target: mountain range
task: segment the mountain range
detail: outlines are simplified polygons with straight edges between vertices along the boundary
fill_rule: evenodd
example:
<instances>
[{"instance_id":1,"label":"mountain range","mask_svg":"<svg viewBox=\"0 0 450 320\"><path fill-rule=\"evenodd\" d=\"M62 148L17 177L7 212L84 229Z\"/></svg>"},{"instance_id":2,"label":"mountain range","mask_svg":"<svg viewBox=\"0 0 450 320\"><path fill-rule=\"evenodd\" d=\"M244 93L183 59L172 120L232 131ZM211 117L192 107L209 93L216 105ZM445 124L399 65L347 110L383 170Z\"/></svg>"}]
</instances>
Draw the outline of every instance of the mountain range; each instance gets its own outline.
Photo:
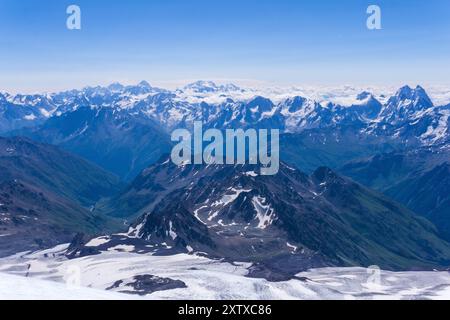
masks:
<instances>
[{"instance_id":1,"label":"mountain range","mask_svg":"<svg viewBox=\"0 0 450 320\"><path fill-rule=\"evenodd\" d=\"M200 81L176 90L157 89L144 81L136 85L126 86L116 83L106 87L95 87L43 95L0 95L0 134L5 136L0 147L4 198L0 203L18 203L14 207L46 213L49 222L46 228L31 222L30 228L48 230L62 224L53 219L62 215L75 222L76 227L67 226L66 234L87 233L74 239L67 256L95 254L111 247L132 245L139 252L155 251L160 254L201 252L210 256L232 260L243 259L254 263L253 275L274 279L283 279L310 267L333 266L368 266L374 264L393 270L446 268L449 262L450 219L448 190L450 157L449 128L450 105L436 106L422 87L402 87L391 97L379 98L369 92L361 92L351 105L319 102L300 96L285 97L276 101L231 84L219 85L209 81ZM170 133L177 128L191 128L195 121L202 121L205 128L232 129L260 128L281 130L281 156L283 163L279 174L272 177L261 177L256 168L249 166L173 166L165 155L171 150ZM109 233L94 245L86 245L95 233ZM121 232L117 220L124 220L131 225L128 232ZM15 212L9 204L7 214ZM55 237L55 242L68 239ZM20 230L15 223L13 232Z\"/></svg>"},{"instance_id":2,"label":"mountain range","mask_svg":"<svg viewBox=\"0 0 450 320\"><path fill-rule=\"evenodd\" d=\"M360 185L324 167L318 168L313 174L308 175L283 163L279 173L274 176L262 176L255 166L198 165L177 167L167 160L162 160L147 169L128 187L111 200L109 215L130 218L134 222L127 233L109 236L94 244L78 243L70 248L71 255L79 256L107 251L120 245L133 248L133 252L155 252L161 255L198 252L206 253L209 257L224 258L230 261L251 262L255 264L251 274L256 277L263 277L274 280L288 279L301 271L311 268L334 266L370 266L375 264L384 269L395 270L429 269L446 267L450 261L450 244L440 239L436 228L432 224L385 196Z\"/></svg>"},{"instance_id":3,"label":"mountain range","mask_svg":"<svg viewBox=\"0 0 450 320\"><path fill-rule=\"evenodd\" d=\"M448 144L449 136L448 127L450 111L450 106L435 106L422 87L403 87L383 104L367 91L358 95L354 104L349 107L331 103L324 104L302 97L292 97L276 102L261 96L239 100L239 94L245 90L233 85L219 86L211 82L197 82L175 92L152 87L146 81L134 86L124 86L116 83L107 87L88 88L42 96L14 96L4 95L0 102L0 118L3 124L0 129L3 134L27 136L38 141L57 145L91 161L129 181L148 165L154 162L170 149L169 133L176 128L190 128L194 121L202 121L205 127L222 129L231 128L273 128L283 130L286 160L309 172L321 165L337 167L359 156L400 149ZM331 152L316 150L317 161L311 160L311 153L289 152L299 144L309 149L311 144L319 150L321 145ZM206 102L210 94L221 98L214 102ZM334 147L341 157L333 154ZM34 111L28 114L29 109Z\"/></svg>"}]
</instances>

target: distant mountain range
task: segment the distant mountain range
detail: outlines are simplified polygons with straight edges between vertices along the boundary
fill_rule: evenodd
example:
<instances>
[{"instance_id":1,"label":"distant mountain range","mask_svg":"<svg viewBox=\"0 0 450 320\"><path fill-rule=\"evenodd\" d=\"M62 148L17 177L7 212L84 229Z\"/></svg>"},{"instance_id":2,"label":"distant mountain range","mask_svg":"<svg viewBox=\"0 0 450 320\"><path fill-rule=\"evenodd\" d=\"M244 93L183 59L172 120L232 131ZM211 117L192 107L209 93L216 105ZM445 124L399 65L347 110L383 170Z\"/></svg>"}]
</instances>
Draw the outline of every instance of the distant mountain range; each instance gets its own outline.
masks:
<instances>
[{"instance_id":1,"label":"distant mountain range","mask_svg":"<svg viewBox=\"0 0 450 320\"><path fill-rule=\"evenodd\" d=\"M286 155L291 152L291 142L300 140L308 146L308 139L315 145L334 145L344 157L336 164L341 165L348 160L353 160L355 155L367 155L365 150L352 150L365 148L368 144L374 153L404 148L444 145L448 144L450 106L435 106L422 87L415 88L403 87L383 104L367 91L359 94L354 105L346 106L330 103L325 105L303 97L291 97L276 103L266 98L259 96L242 100L239 94L245 90L233 85L217 85L211 82L200 81L175 91L170 91L152 87L146 81L134 86L123 86L117 83L106 87L89 88L42 96L3 95L0 99L0 133L8 135L23 135L39 141L57 145L86 158L126 179L130 180L148 165L154 162L170 149L169 134L174 128L191 127L194 121L203 121L205 127L224 128L276 128L289 135L284 138ZM334 162L306 164L292 156L285 159L308 171L313 170L320 165L335 166ZM218 102L206 102L210 94L220 98ZM319 157L326 159L328 155L319 153ZM354 146L345 145L349 138Z\"/></svg>"},{"instance_id":2,"label":"distant mountain range","mask_svg":"<svg viewBox=\"0 0 450 320\"><path fill-rule=\"evenodd\" d=\"M448 134L445 130L450 112L450 106L435 106L423 88L418 85L415 89L406 86L398 90L396 94L383 103L368 92L363 92L358 95L353 105L342 105L331 103L324 104L299 96L290 97L277 102L258 96L244 98L239 94L246 91L232 84L218 85L212 82L201 81L188 85L182 89L171 91L153 87L144 81L135 86L126 86L116 83L106 87L96 87L44 95L0 95L1 132L6 132L27 127L33 127L52 117L59 117L68 112L74 112L85 106L96 110L108 108L120 113L125 110L129 114L154 121L167 130L191 125L193 121L200 120L209 126L220 128L249 126L247 127L269 126L278 128L290 133L297 133L310 129L342 126L351 124L357 126L367 134L379 134L385 130L385 135L394 136L404 142L412 138L423 144L447 141ZM209 97L213 94L221 99L213 103Z\"/></svg>"}]
</instances>

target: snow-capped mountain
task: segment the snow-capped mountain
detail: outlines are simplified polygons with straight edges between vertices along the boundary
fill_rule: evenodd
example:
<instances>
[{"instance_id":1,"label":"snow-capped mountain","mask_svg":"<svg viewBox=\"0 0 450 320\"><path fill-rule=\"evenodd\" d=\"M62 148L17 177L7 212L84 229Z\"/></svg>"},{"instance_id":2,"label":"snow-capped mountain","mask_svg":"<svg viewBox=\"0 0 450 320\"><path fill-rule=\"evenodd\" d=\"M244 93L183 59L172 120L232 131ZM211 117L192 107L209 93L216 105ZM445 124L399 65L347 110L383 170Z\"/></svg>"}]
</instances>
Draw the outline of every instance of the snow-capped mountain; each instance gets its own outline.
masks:
<instances>
[{"instance_id":1,"label":"snow-capped mountain","mask_svg":"<svg viewBox=\"0 0 450 320\"><path fill-rule=\"evenodd\" d=\"M56 108L56 106L50 97L43 95L20 95L12 96L6 93L2 95L0 92L0 132L5 132L25 127L35 126L42 123L50 117L51 117Z\"/></svg>"},{"instance_id":2,"label":"snow-capped mountain","mask_svg":"<svg viewBox=\"0 0 450 320\"><path fill-rule=\"evenodd\" d=\"M426 110L434 106L431 100L426 92L422 87L418 86L414 89L413 89L408 86L405 86L398 90L396 94L388 100L387 105L384 107L380 116L386 122L391 123L400 122L405 120L419 112Z\"/></svg>"},{"instance_id":3,"label":"snow-capped mountain","mask_svg":"<svg viewBox=\"0 0 450 320\"><path fill-rule=\"evenodd\" d=\"M327 168L319 168L310 176L284 164L276 176L261 176L255 166L175 166L169 161L161 161L143 172L125 190L102 207L95 208L110 215L133 220L136 215L141 215L126 234L112 235L106 244L102 242L97 246L74 246L73 255L78 256L107 250L112 246L133 246L136 252L156 251L174 253L205 252L211 257L227 258L233 261L245 261L257 264L253 274L274 279L288 276L310 267L364 265L376 264L391 269L401 269L413 266L426 269L433 265L438 267L437 252L446 252L441 261L450 259L450 246L439 238L432 226L401 206L383 196L340 176ZM429 245L440 249L432 254L420 247L425 235L430 240Z\"/></svg>"},{"instance_id":4,"label":"snow-capped mountain","mask_svg":"<svg viewBox=\"0 0 450 320\"><path fill-rule=\"evenodd\" d=\"M14 135L25 135L34 140L59 146L66 150L79 155L126 180L131 179L150 163L157 161L161 155L170 151L170 138L165 130L154 119L123 110L106 107L100 107L96 108L80 106L76 110L64 113L60 116L52 117L42 125L35 128L15 132Z\"/></svg>"},{"instance_id":5,"label":"snow-capped mountain","mask_svg":"<svg viewBox=\"0 0 450 320\"><path fill-rule=\"evenodd\" d=\"M244 91L243 90L237 86L233 84L228 84L218 85L215 83L211 81L199 81L192 83L185 86L185 87L181 90L185 92L196 93L218 93L216 92L225 93Z\"/></svg>"},{"instance_id":6,"label":"snow-capped mountain","mask_svg":"<svg viewBox=\"0 0 450 320\"><path fill-rule=\"evenodd\" d=\"M424 145L429 146L447 143L450 135L449 126L449 110L445 107L435 107L423 88L419 87L412 89L408 87L404 87L398 91L396 95L390 98L388 102L383 108L378 118L372 123L368 125L366 132L380 136L384 136L391 137L407 145L422 146Z\"/></svg>"},{"instance_id":7,"label":"snow-capped mountain","mask_svg":"<svg viewBox=\"0 0 450 320\"><path fill-rule=\"evenodd\" d=\"M136 85L126 86L116 83L106 87L92 87L52 94L27 96L11 96L6 94L0 95L0 131L9 135L24 135L40 141L55 144L84 157L127 179L131 179L170 148L170 132L176 128L190 128L195 121L202 121L205 128L269 128L280 129L282 133L300 136L303 141L307 138L324 145L338 144L342 147L342 141L351 138L353 144L361 146L371 140L373 145L385 146L416 147L444 144L449 141L449 120L450 110L448 106L435 106L422 87L412 88L405 86L389 99L378 99L372 94L366 91L359 94L351 105L342 105L330 102L322 103L300 96L285 97L276 101L260 95L252 96L254 91L239 88L233 84L218 85L212 82L201 81L188 85L182 89L171 91L153 87L148 83L143 81ZM147 147L142 137L158 137L147 140L159 143ZM321 163L313 163L311 170L315 169ZM333 160L322 164L334 165ZM129 150L124 158L123 148ZM120 163L114 164L115 159L121 159ZM340 154L349 154L344 149ZM329 156L322 154L321 159ZM287 153L292 151L284 149Z\"/></svg>"},{"instance_id":8,"label":"snow-capped mountain","mask_svg":"<svg viewBox=\"0 0 450 320\"><path fill-rule=\"evenodd\" d=\"M153 161L157 159L170 148L169 139L170 132L177 128L190 128L195 121L203 121L204 127L221 129L234 128L267 128L280 129L282 133L298 135L315 135L325 143L339 143L348 135L358 139L354 143L361 145L372 139L381 145L388 144L404 147L415 147L446 144L449 140L449 120L450 110L448 106L435 106L423 88L419 86L414 89L407 86L403 87L392 98L380 100L367 91L360 93L351 105L318 102L305 97L295 96L280 99L276 101L260 95L252 96L253 90L239 88L233 84L218 85L212 82L201 81L188 85L182 89L171 91L153 87L148 83L144 81L136 85L126 86L116 83L106 87L93 87L40 96L11 96L6 94L0 95L0 133L9 131L8 135L23 135L60 146L87 158L123 177L132 178ZM111 160L123 157L117 153L121 148L113 147L111 141L99 140L99 147L110 145L107 158L98 156L88 150L90 146L98 147L91 143L100 137L115 139L116 133L127 142L126 148L131 151L118 170L110 166ZM162 142L153 147L149 146L144 149L152 155L141 155L144 145L138 134L143 130L160 138L150 140ZM129 129L137 124L140 129Z\"/></svg>"},{"instance_id":9,"label":"snow-capped mountain","mask_svg":"<svg viewBox=\"0 0 450 320\"><path fill-rule=\"evenodd\" d=\"M182 89L171 91L153 87L148 83L144 81L134 86L126 86L116 83L106 87L90 87L80 90L75 90L42 96L0 95L0 107L4 114L1 120L12 122L9 126L3 125L2 132L24 126L23 121L40 120L54 115L59 116L67 112L74 111L81 107L100 108L111 108L117 110L126 110L130 113L150 118L158 122L167 130L172 130L177 127L187 126L198 120L204 121L206 125L219 127L223 125L230 126L273 126L289 132L299 132L313 128L347 125L356 122L367 128L366 133L379 133L385 126L389 127L386 134L399 136L398 129L409 122L414 125L424 118L433 118L429 124L435 129L438 125L441 131L447 116L446 110L435 106L423 88L418 85L415 89L405 86L383 104L369 92L361 92L352 105L344 106L333 103L320 103L301 96L293 96L275 102L262 95L242 97L240 93L247 91L232 84L219 85L209 81L201 81L190 84ZM6 107L9 113L13 109L17 114L7 114ZM210 97L222 97L216 101ZM426 131L420 134L432 135Z\"/></svg>"}]
</instances>

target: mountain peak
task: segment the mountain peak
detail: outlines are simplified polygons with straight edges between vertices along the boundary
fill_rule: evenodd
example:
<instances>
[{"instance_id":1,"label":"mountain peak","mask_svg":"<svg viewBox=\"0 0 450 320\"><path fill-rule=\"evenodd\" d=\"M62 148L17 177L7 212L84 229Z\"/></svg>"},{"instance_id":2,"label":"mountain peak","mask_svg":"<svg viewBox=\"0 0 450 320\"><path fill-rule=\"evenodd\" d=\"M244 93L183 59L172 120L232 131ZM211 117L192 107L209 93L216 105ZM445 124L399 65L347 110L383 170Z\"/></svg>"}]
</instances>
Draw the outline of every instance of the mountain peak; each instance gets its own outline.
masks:
<instances>
[{"instance_id":1,"label":"mountain peak","mask_svg":"<svg viewBox=\"0 0 450 320\"><path fill-rule=\"evenodd\" d=\"M421 98L424 102L428 104L432 104L430 99L425 89L419 85L417 85L415 89L411 88L410 86L406 85L399 89L396 94L396 97L401 100L407 100L416 101Z\"/></svg>"},{"instance_id":2,"label":"mountain peak","mask_svg":"<svg viewBox=\"0 0 450 320\"><path fill-rule=\"evenodd\" d=\"M196 81L190 84L190 85L205 86L217 87L216 83L212 81L206 80L199 80L197 81Z\"/></svg>"},{"instance_id":3,"label":"mountain peak","mask_svg":"<svg viewBox=\"0 0 450 320\"><path fill-rule=\"evenodd\" d=\"M390 98L385 109L384 108L383 114L389 121L400 120L406 120L409 116L414 115L416 111L421 111L434 107L433 103L428 95L425 90L420 86L418 86L414 89L407 85L398 90L396 94Z\"/></svg>"},{"instance_id":4,"label":"mountain peak","mask_svg":"<svg viewBox=\"0 0 450 320\"><path fill-rule=\"evenodd\" d=\"M135 85L131 85L124 88L126 93L128 93L134 95L138 95L147 94L154 91L158 91L159 89L154 88L146 81L142 81Z\"/></svg>"},{"instance_id":5,"label":"mountain peak","mask_svg":"<svg viewBox=\"0 0 450 320\"><path fill-rule=\"evenodd\" d=\"M412 95L413 91L413 89L408 85L406 85L402 87L397 91L396 96L401 97L408 97Z\"/></svg>"},{"instance_id":6,"label":"mountain peak","mask_svg":"<svg viewBox=\"0 0 450 320\"><path fill-rule=\"evenodd\" d=\"M138 86L141 87L150 89L151 87L152 89L151 85L146 81L144 80L140 82L139 82Z\"/></svg>"},{"instance_id":7,"label":"mountain peak","mask_svg":"<svg viewBox=\"0 0 450 320\"><path fill-rule=\"evenodd\" d=\"M230 83L219 85L212 81L208 81L200 80L195 82L194 82L187 85L182 89L185 90L189 90L198 93L204 93L225 92L240 91L241 89L235 85L231 83Z\"/></svg>"},{"instance_id":8,"label":"mountain peak","mask_svg":"<svg viewBox=\"0 0 450 320\"><path fill-rule=\"evenodd\" d=\"M255 96L247 103L250 105L256 105L260 104L267 105L273 105L273 102L269 99L262 96Z\"/></svg>"},{"instance_id":9,"label":"mountain peak","mask_svg":"<svg viewBox=\"0 0 450 320\"><path fill-rule=\"evenodd\" d=\"M356 99L359 101L363 101L374 97L373 96L371 93L367 91L364 91L359 94L358 94Z\"/></svg>"},{"instance_id":10,"label":"mountain peak","mask_svg":"<svg viewBox=\"0 0 450 320\"><path fill-rule=\"evenodd\" d=\"M108 87L108 89L111 91L120 91L124 89L124 86L118 82L115 82L111 84Z\"/></svg>"},{"instance_id":11,"label":"mountain peak","mask_svg":"<svg viewBox=\"0 0 450 320\"><path fill-rule=\"evenodd\" d=\"M421 91L419 90L424 91L426 90L422 87L423 86L417 85L416 87L417 92L418 91Z\"/></svg>"},{"instance_id":12,"label":"mountain peak","mask_svg":"<svg viewBox=\"0 0 450 320\"><path fill-rule=\"evenodd\" d=\"M217 86L214 82L210 81L199 80L199 81L194 82L189 84L184 87L184 90L191 90L195 92L201 93L208 92L213 92L217 91L218 87Z\"/></svg>"}]
</instances>

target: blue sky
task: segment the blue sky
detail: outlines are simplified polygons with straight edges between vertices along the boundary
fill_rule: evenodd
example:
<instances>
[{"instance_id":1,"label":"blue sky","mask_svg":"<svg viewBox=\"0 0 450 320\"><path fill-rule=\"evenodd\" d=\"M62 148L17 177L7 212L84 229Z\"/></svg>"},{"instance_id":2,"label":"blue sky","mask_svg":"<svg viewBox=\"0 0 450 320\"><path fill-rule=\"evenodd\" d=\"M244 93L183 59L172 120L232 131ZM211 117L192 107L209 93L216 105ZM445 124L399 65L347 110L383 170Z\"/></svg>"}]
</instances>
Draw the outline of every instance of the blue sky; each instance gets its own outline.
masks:
<instances>
[{"instance_id":1,"label":"blue sky","mask_svg":"<svg viewBox=\"0 0 450 320\"><path fill-rule=\"evenodd\" d=\"M450 84L450 0L371 0L160 0L0 0L0 91L18 92L49 91L120 81L129 83L144 79L156 84L170 86L196 79L211 79L259 81L281 84L361 85ZM66 29L66 7L71 4L80 5L82 13L82 31L70 31ZM378 4L382 10L382 30L371 31L366 28L366 10L369 4Z\"/></svg>"}]
</instances>

